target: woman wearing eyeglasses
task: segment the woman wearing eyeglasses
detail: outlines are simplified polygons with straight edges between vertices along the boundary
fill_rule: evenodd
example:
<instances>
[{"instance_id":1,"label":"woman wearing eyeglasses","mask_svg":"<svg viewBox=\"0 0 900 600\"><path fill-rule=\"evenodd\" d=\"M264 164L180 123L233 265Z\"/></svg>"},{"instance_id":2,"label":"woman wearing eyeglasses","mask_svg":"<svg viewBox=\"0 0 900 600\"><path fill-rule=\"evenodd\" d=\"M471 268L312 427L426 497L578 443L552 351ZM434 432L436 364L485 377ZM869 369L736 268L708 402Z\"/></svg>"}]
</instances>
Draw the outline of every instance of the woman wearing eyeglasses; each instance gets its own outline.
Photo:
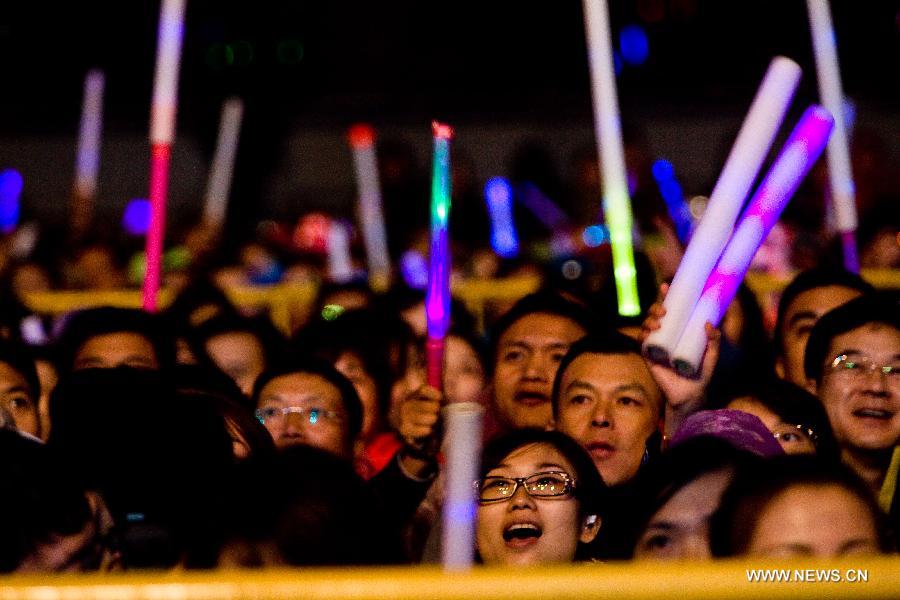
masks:
<instances>
[{"instance_id":1,"label":"woman wearing eyeglasses","mask_svg":"<svg viewBox=\"0 0 900 600\"><path fill-rule=\"evenodd\" d=\"M580 445L568 436L559 432L524 428L499 437L488 444L483 453L481 476L476 484L478 496L476 543L479 556L485 564L522 566L569 562L589 558L587 547L596 537L601 527L606 488L590 457Z\"/></svg>"}]
</instances>

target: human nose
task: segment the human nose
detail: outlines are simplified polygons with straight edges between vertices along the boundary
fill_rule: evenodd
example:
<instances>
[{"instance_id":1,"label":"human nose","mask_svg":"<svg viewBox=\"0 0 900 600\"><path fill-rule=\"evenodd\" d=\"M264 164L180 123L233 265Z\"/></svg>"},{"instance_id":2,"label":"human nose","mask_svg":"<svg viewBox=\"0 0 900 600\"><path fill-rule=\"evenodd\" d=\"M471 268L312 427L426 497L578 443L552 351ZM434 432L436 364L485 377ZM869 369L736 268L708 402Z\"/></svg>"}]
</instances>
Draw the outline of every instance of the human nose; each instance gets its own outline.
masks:
<instances>
[{"instance_id":1,"label":"human nose","mask_svg":"<svg viewBox=\"0 0 900 600\"><path fill-rule=\"evenodd\" d=\"M610 403L601 398L596 400L594 404L591 416L591 421L592 425L600 427L611 427L611 416Z\"/></svg>"},{"instance_id":2,"label":"human nose","mask_svg":"<svg viewBox=\"0 0 900 600\"><path fill-rule=\"evenodd\" d=\"M516 481L516 486L510 500L510 509L514 509L530 507L534 507L534 500L531 495L527 492L525 481Z\"/></svg>"},{"instance_id":3,"label":"human nose","mask_svg":"<svg viewBox=\"0 0 900 600\"><path fill-rule=\"evenodd\" d=\"M524 376L526 379L543 381L547 380L547 372L548 360L539 352L532 352L529 356L526 362Z\"/></svg>"},{"instance_id":4,"label":"human nose","mask_svg":"<svg viewBox=\"0 0 900 600\"><path fill-rule=\"evenodd\" d=\"M283 429L286 434L291 435L300 435L305 431L308 420L305 414L297 412L288 412L283 418Z\"/></svg>"}]
</instances>

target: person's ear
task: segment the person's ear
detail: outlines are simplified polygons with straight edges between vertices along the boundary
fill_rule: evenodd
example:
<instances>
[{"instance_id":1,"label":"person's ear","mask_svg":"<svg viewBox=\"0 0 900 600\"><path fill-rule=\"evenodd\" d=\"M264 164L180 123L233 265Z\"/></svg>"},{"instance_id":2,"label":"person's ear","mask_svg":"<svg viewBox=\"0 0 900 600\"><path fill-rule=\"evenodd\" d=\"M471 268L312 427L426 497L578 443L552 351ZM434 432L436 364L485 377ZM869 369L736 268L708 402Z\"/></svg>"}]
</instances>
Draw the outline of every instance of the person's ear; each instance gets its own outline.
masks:
<instances>
[{"instance_id":1,"label":"person's ear","mask_svg":"<svg viewBox=\"0 0 900 600\"><path fill-rule=\"evenodd\" d=\"M816 379L807 379L806 382L805 389L812 394L818 396L818 387Z\"/></svg>"},{"instance_id":2,"label":"person's ear","mask_svg":"<svg viewBox=\"0 0 900 600\"><path fill-rule=\"evenodd\" d=\"M551 431L556 430L556 421L555 416L551 416L550 420L548 422L545 427L546 431Z\"/></svg>"},{"instance_id":3,"label":"person's ear","mask_svg":"<svg viewBox=\"0 0 900 600\"><path fill-rule=\"evenodd\" d=\"M776 374L779 379L785 379L786 370L785 369L784 358L781 356L777 356L775 360L774 369Z\"/></svg>"},{"instance_id":4,"label":"person's ear","mask_svg":"<svg viewBox=\"0 0 900 600\"><path fill-rule=\"evenodd\" d=\"M587 515L584 520L581 533L579 537L579 542L586 544L592 542L598 534L602 522L598 515Z\"/></svg>"}]
</instances>

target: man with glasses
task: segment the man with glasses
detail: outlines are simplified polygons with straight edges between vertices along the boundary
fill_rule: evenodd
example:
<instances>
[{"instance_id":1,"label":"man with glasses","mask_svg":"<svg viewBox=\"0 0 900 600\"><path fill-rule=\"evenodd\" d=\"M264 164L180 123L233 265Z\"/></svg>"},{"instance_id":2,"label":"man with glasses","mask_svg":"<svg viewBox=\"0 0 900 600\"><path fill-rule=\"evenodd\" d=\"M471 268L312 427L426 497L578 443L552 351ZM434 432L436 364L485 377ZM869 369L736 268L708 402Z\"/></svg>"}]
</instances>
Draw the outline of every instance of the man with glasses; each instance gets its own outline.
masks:
<instances>
[{"instance_id":1,"label":"man with glasses","mask_svg":"<svg viewBox=\"0 0 900 600\"><path fill-rule=\"evenodd\" d=\"M817 323L810 334L804 358L804 367L810 390L816 393L826 411L840 449L841 459L866 481L875 493L882 487L894 449L900 441L900 295L895 292L878 292L859 297L825 314Z\"/></svg>"}]
</instances>

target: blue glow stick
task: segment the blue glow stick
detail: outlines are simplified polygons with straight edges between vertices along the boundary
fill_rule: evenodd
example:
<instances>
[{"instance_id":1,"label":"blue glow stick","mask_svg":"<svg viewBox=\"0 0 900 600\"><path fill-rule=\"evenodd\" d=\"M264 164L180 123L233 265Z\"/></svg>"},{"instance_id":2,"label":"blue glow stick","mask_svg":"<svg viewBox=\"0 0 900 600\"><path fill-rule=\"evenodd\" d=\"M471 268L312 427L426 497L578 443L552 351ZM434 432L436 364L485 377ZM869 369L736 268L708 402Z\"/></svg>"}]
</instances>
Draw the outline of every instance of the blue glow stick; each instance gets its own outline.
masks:
<instances>
[{"instance_id":1,"label":"blue glow stick","mask_svg":"<svg viewBox=\"0 0 900 600\"><path fill-rule=\"evenodd\" d=\"M519 243L514 220L512 206L512 187L507 179L495 176L487 181L484 192L491 222L491 245L497 255L503 258L515 258L519 251Z\"/></svg>"},{"instance_id":2,"label":"blue glow stick","mask_svg":"<svg viewBox=\"0 0 900 600\"><path fill-rule=\"evenodd\" d=\"M693 228L693 219L689 208L686 202L680 185L676 178L672 164L668 160L660 159L652 164L652 174L656 181L670 216L675 226L678 239L683 245L688 243Z\"/></svg>"}]
</instances>

